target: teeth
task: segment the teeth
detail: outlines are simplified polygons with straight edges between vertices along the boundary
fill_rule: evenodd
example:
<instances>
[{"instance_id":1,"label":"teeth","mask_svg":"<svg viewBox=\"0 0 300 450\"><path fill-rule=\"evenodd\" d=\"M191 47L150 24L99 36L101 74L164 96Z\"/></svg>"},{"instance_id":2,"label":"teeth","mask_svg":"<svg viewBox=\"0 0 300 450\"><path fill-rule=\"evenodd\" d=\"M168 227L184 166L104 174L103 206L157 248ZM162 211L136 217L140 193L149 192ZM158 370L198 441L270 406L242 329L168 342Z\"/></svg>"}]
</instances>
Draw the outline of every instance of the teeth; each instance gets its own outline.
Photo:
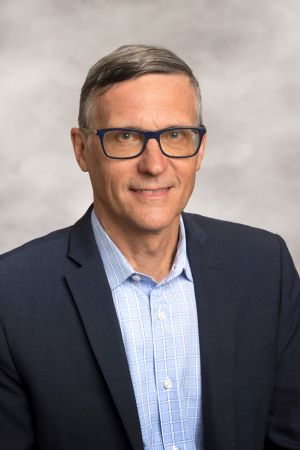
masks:
<instances>
[{"instance_id":1,"label":"teeth","mask_svg":"<svg viewBox=\"0 0 300 450\"><path fill-rule=\"evenodd\" d=\"M168 189L169 188L162 188L160 189L137 189L137 191L144 192L162 192Z\"/></svg>"}]
</instances>

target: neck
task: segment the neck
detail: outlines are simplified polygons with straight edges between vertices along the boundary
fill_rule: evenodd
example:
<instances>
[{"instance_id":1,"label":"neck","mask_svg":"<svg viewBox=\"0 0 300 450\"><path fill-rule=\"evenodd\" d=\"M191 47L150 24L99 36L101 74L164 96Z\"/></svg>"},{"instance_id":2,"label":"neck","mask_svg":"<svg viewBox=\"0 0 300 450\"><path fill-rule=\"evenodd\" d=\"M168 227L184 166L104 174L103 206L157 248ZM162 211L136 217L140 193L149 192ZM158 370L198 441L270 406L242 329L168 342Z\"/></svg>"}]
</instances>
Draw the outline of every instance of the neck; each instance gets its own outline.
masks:
<instances>
[{"instance_id":1,"label":"neck","mask_svg":"<svg viewBox=\"0 0 300 450\"><path fill-rule=\"evenodd\" d=\"M108 235L125 257L133 269L137 272L143 273L150 276L158 282L165 278L168 274L170 270L176 254L179 232L179 216L177 221L169 227L155 232L138 232L135 230L126 229L114 226L110 223L106 223L104 219L95 208L96 216Z\"/></svg>"}]
</instances>

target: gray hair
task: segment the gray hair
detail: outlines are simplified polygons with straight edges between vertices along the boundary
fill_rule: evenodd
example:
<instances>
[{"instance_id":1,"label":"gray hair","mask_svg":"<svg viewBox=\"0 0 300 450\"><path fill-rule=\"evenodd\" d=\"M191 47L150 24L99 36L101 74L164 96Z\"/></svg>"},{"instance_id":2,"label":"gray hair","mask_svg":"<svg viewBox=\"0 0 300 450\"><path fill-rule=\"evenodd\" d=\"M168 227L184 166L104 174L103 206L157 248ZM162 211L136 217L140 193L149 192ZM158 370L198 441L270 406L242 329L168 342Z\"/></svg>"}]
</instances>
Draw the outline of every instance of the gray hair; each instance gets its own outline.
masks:
<instances>
[{"instance_id":1,"label":"gray hair","mask_svg":"<svg viewBox=\"0 0 300 450\"><path fill-rule=\"evenodd\" d=\"M195 105L198 125L202 125L202 116L201 97L199 84L191 69L183 60L170 50L160 47L145 45L124 45L114 51L101 59L92 66L82 87L80 98L79 117L78 116L79 127L83 128L88 127L89 114L94 96L103 93L112 85L119 82L139 77L145 74L157 73L168 74L182 74L188 77L195 91Z\"/></svg>"}]
</instances>

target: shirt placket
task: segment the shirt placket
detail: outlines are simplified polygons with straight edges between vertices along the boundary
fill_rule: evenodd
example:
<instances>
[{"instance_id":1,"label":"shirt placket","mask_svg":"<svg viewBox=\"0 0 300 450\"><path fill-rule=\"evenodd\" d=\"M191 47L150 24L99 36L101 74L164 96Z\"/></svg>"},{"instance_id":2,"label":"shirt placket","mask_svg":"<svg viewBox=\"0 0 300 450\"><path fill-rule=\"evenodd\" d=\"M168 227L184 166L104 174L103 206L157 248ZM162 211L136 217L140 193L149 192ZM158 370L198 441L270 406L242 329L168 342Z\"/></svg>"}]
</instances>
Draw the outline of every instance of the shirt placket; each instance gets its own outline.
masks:
<instances>
[{"instance_id":1,"label":"shirt placket","mask_svg":"<svg viewBox=\"0 0 300 450\"><path fill-rule=\"evenodd\" d=\"M187 437L184 428L183 412L181 408L180 401L179 389L176 370L176 344L174 324L172 324L171 307L161 296L161 287L158 286L151 290L150 299L150 303L152 318L152 326L154 350L154 366L156 381L159 412L163 443L166 450L184 450L187 448L192 448L192 446L187 447L183 442L187 442Z\"/></svg>"}]
</instances>

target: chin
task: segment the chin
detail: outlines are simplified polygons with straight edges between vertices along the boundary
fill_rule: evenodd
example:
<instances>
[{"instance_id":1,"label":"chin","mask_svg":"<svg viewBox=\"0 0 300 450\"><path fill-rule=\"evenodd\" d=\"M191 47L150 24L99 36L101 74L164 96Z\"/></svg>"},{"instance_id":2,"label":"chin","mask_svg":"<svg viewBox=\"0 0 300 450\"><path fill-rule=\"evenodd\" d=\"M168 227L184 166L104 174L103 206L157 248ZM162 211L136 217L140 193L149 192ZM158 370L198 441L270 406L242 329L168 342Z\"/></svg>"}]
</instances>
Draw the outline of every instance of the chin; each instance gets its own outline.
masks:
<instances>
[{"instance_id":1,"label":"chin","mask_svg":"<svg viewBox=\"0 0 300 450\"><path fill-rule=\"evenodd\" d=\"M151 232L159 232L165 229L171 228L173 226L178 224L179 222L179 214L175 215L176 216L169 217L165 215L158 215L160 216L150 214L149 216L144 217L139 220L135 221L136 226L140 231Z\"/></svg>"}]
</instances>

